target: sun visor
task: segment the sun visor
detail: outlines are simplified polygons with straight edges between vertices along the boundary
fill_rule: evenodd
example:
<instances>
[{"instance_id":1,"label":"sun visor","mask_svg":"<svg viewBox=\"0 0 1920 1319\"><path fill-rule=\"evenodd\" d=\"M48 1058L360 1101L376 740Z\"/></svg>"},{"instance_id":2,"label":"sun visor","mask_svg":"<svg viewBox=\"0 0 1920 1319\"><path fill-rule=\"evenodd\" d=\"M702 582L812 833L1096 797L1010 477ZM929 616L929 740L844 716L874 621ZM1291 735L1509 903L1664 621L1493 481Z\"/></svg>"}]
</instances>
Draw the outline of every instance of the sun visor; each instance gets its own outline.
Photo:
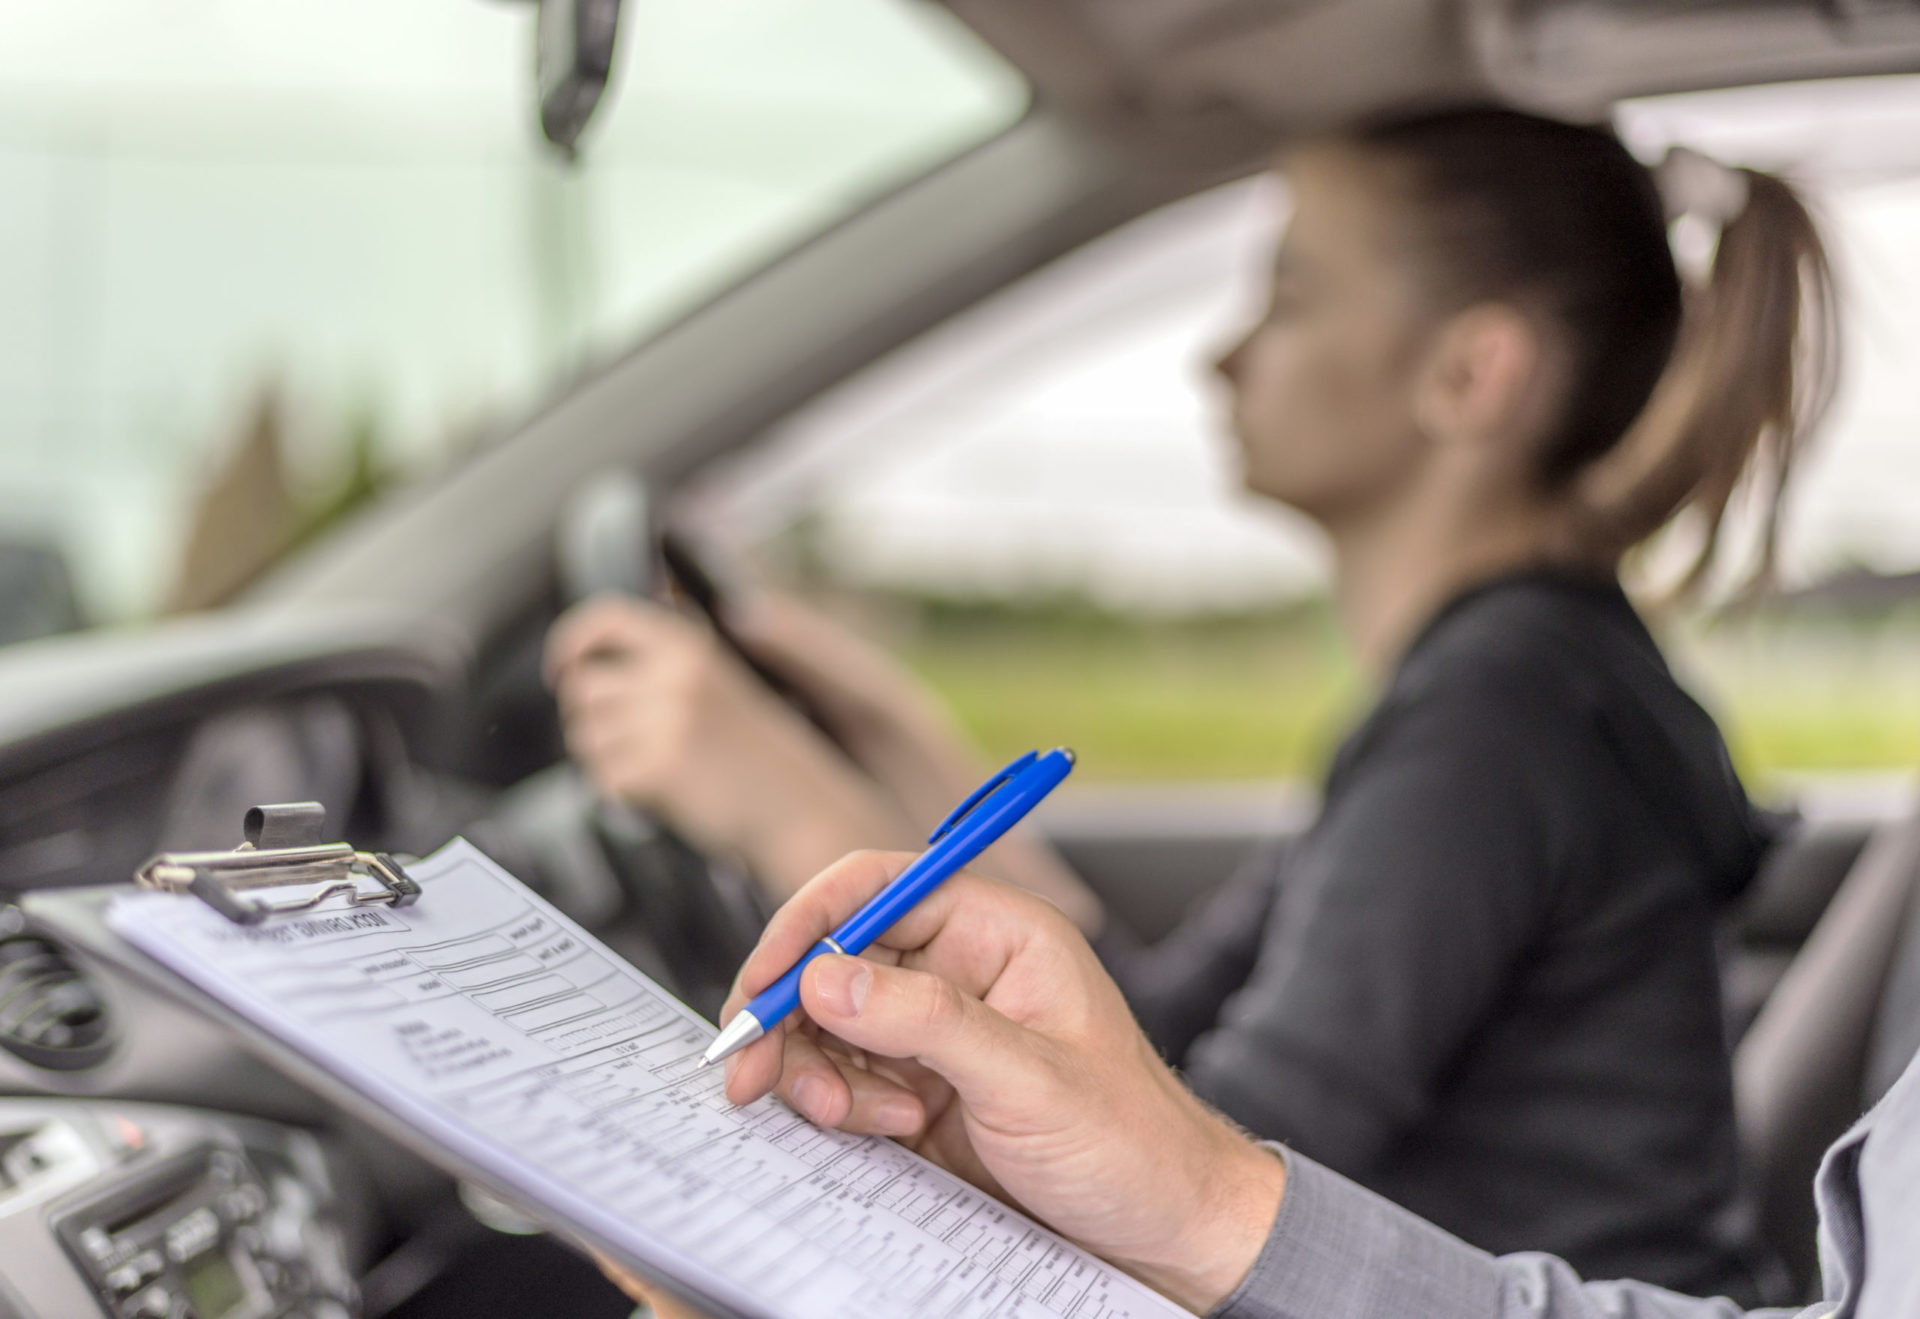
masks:
<instances>
[{"instance_id":1,"label":"sun visor","mask_svg":"<svg viewBox=\"0 0 1920 1319\"><path fill-rule=\"evenodd\" d=\"M1593 116L1626 97L1793 81L1920 71L1920 0L1593 0L1463 0L1463 33L1490 89L1507 101L1576 116Z\"/></svg>"},{"instance_id":2,"label":"sun visor","mask_svg":"<svg viewBox=\"0 0 1920 1319\"><path fill-rule=\"evenodd\" d=\"M1309 130L1377 112L1491 99L1576 118L1596 118L1621 97L1755 83L1920 70L1920 0L1417 0L946 0L952 10L1028 75L1042 98L1083 118L1138 130L1238 120L1276 134Z\"/></svg>"},{"instance_id":3,"label":"sun visor","mask_svg":"<svg viewBox=\"0 0 1920 1319\"><path fill-rule=\"evenodd\" d=\"M1226 117L1244 119L1273 129L1294 130L1323 126L1390 105L1463 99L1477 87L1449 5L1428 0L948 0L950 8L1027 74L1043 98L1082 115L1119 121L1168 123Z\"/></svg>"}]
</instances>

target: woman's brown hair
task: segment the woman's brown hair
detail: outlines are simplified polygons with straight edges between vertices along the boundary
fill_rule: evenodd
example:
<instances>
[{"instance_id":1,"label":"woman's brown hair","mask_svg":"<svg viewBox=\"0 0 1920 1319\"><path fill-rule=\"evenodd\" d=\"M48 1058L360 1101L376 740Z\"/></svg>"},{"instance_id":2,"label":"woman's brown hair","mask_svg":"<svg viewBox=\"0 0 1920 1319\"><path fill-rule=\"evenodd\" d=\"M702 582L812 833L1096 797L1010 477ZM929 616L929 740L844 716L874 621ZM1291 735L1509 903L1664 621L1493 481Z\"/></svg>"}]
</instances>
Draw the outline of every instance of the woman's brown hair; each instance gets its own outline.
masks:
<instances>
[{"instance_id":1,"label":"woman's brown hair","mask_svg":"<svg viewBox=\"0 0 1920 1319\"><path fill-rule=\"evenodd\" d=\"M1732 192L1709 276L1699 288L1682 284L1668 240L1669 211L1655 178L1607 127L1579 126L1504 109L1480 107L1366 125L1344 136L1343 142L1390 165L1409 205L1402 230L1411 236L1415 264L1447 311L1487 301L1509 302L1551 322L1567 348L1572 369L1561 418L1541 450L1541 483L1571 497L1580 554L1615 562L1685 512L1698 521L1699 542L1680 580L1680 592L1696 591L1715 568L1727 508L1746 478L1762 503L1762 537L1748 586L1771 580L1783 500L1809 435L1833 396L1839 357L1833 276L1817 226L1798 193L1778 177L1752 170L1721 171Z\"/></svg>"}]
</instances>

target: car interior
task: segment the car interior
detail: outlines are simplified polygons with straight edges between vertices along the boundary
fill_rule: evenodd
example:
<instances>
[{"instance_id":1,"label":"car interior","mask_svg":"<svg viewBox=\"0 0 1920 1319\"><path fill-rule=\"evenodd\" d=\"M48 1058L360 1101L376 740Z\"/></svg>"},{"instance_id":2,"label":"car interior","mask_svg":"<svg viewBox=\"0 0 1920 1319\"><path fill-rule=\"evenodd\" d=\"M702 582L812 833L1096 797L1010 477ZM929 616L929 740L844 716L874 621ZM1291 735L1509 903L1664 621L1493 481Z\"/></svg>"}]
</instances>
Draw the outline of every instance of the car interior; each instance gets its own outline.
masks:
<instances>
[{"instance_id":1,"label":"car interior","mask_svg":"<svg viewBox=\"0 0 1920 1319\"><path fill-rule=\"evenodd\" d=\"M701 1011L714 1013L762 918L740 876L686 848L634 810L597 800L566 760L539 662L545 631L566 605L604 585L565 560L582 489L609 472L635 474L662 508L1065 262L1134 225L1262 170L1291 135L1387 109L1483 98L1569 116L1606 115L1619 101L1788 82L1920 73L1920 5L1872 0L950 0L913 6L965 31L1018 79L1024 106L1006 125L851 205L629 342L586 362L456 466L383 497L307 542L232 603L163 623L100 629L0 648L0 1040L0 1316L473 1316L630 1311L579 1256L476 1188L462 1187L325 1105L183 1006L128 980L39 925L33 895L124 880L156 850L235 847L249 806L318 800L333 836L370 850L419 855L462 833ZM1815 793L1772 803L1788 822L1755 887L1726 921L1724 978L1740 1120L1768 1237L1809 1295L1816 1281L1809 1185L1820 1151L1887 1087L1920 1041L1920 823L1911 794L1861 798ZM1070 863L1143 936L1164 931L1254 852L1311 821L1311 794L1142 785L1055 802L1037 818ZM202 1228L229 1244L221 1268L188 1275L168 1262L168 1243ZM623 57L644 59L642 25Z\"/></svg>"}]
</instances>

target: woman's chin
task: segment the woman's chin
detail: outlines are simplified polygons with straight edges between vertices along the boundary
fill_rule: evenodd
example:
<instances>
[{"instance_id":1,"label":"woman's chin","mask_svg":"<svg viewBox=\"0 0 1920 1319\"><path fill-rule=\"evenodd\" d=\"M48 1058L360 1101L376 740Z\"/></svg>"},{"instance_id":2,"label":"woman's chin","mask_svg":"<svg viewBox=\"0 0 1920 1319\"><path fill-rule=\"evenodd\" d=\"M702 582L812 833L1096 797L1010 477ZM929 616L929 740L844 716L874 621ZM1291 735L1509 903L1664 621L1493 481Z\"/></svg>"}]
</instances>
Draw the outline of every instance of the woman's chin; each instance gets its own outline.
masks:
<instances>
[{"instance_id":1,"label":"woman's chin","mask_svg":"<svg viewBox=\"0 0 1920 1319\"><path fill-rule=\"evenodd\" d=\"M1290 507L1297 507L1298 490L1290 489L1288 483L1275 479L1275 473L1265 472L1247 459L1243 453L1238 472L1239 486L1250 495Z\"/></svg>"},{"instance_id":2,"label":"woman's chin","mask_svg":"<svg viewBox=\"0 0 1920 1319\"><path fill-rule=\"evenodd\" d=\"M1270 499L1247 443L1236 428L1228 433L1226 440L1220 446L1225 464L1235 484L1248 493Z\"/></svg>"}]
</instances>

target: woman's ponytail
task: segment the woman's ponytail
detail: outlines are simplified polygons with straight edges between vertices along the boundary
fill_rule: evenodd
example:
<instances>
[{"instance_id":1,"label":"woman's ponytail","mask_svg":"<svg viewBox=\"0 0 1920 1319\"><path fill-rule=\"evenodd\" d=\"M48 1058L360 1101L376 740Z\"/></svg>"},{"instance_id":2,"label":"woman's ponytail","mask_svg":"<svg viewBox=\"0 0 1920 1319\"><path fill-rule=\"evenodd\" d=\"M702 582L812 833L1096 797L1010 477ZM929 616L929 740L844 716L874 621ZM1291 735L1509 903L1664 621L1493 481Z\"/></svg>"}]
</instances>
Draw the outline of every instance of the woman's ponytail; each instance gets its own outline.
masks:
<instances>
[{"instance_id":1,"label":"woman's ponytail","mask_svg":"<svg viewBox=\"0 0 1920 1319\"><path fill-rule=\"evenodd\" d=\"M1839 359L1834 282L1817 226L1793 188L1770 174L1728 168L1683 148L1650 172L1606 125L1579 126L1502 108L1476 107L1384 121L1354 129L1341 140L1393 167L1387 176L1409 204L1398 210L1427 280L1446 311L1503 299L1552 319L1570 353L1571 377L1562 418L1543 442L1539 480L1574 509L1572 555L1611 565L1683 513L1693 538L1679 593L1695 591L1716 571L1728 507L1743 488L1758 500L1763 519L1754 586L1771 577L1783 497L1809 436L1833 396ZM1719 237L1709 276L1689 289L1680 279L1667 234L1682 214Z\"/></svg>"},{"instance_id":2,"label":"woman's ponytail","mask_svg":"<svg viewBox=\"0 0 1920 1319\"><path fill-rule=\"evenodd\" d=\"M1725 213L1706 283L1688 290L1674 355L1643 412L1618 445L1581 472L1574 491L1593 551L1617 558L1684 514L1693 542L1673 594L1697 593L1716 569L1728 507L1745 482L1762 516L1757 553L1743 586L1749 590L1769 585L1774 570L1783 500L1813 430L1834 398L1840 358L1835 282L1817 225L1795 189L1778 177L1757 171L1732 170L1678 149L1655 174L1671 216L1688 214L1711 223L1717 206Z\"/></svg>"}]
</instances>

